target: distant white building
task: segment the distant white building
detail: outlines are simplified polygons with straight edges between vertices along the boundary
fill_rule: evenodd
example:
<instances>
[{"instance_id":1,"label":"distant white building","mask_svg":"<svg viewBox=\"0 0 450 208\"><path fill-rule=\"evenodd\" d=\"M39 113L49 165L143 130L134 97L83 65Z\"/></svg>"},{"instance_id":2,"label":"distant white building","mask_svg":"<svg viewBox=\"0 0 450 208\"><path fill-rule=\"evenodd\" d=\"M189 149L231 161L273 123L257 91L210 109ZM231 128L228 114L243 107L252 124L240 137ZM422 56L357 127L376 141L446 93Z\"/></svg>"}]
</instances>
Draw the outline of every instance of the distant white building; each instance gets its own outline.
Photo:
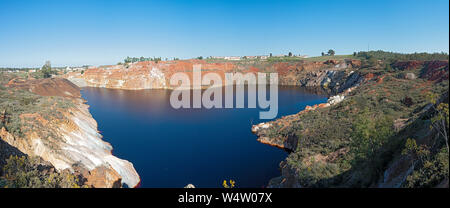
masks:
<instances>
[{"instance_id":1,"label":"distant white building","mask_svg":"<svg viewBox=\"0 0 450 208\"><path fill-rule=\"evenodd\" d=\"M270 57L267 55L260 55L258 56L211 56L211 58L217 59L234 60L252 59L266 59Z\"/></svg>"},{"instance_id":2,"label":"distant white building","mask_svg":"<svg viewBox=\"0 0 450 208\"><path fill-rule=\"evenodd\" d=\"M225 57L224 58L224 59L229 60L241 60L241 57L239 56L227 56Z\"/></svg>"}]
</instances>

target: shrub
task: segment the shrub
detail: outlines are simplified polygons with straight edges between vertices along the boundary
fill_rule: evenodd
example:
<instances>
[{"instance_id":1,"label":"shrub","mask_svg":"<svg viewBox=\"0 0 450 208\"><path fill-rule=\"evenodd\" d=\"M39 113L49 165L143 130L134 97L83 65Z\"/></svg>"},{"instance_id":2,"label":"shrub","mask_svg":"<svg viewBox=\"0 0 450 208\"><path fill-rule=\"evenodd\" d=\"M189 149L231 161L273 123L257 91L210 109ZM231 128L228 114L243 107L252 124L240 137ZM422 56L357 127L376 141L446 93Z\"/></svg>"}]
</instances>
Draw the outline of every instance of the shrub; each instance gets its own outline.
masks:
<instances>
[{"instance_id":1,"label":"shrub","mask_svg":"<svg viewBox=\"0 0 450 208\"><path fill-rule=\"evenodd\" d=\"M393 121L386 116L382 116L374 117L365 111L360 114L356 120L353 125L353 129L351 147L351 151L354 156L354 162L369 161L373 160L374 157L377 152L386 142L394 133L393 126Z\"/></svg>"},{"instance_id":2,"label":"shrub","mask_svg":"<svg viewBox=\"0 0 450 208\"><path fill-rule=\"evenodd\" d=\"M29 158L24 156L10 156L10 158L6 160L6 164L3 168L3 175L0 179L0 186L7 188L78 188L82 187L77 177L67 171L64 171L60 173L52 171L54 168L41 163L41 159L36 157Z\"/></svg>"},{"instance_id":3,"label":"shrub","mask_svg":"<svg viewBox=\"0 0 450 208\"><path fill-rule=\"evenodd\" d=\"M423 163L420 167L413 171L413 173L408 176L404 185L404 187L410 188L427 187L433 187L437 186L441 182L449 177L449 162L448 153L446 148L442 148L439 153L432 157L430 157L426 160Z\"/></svg>"}]
</instances>

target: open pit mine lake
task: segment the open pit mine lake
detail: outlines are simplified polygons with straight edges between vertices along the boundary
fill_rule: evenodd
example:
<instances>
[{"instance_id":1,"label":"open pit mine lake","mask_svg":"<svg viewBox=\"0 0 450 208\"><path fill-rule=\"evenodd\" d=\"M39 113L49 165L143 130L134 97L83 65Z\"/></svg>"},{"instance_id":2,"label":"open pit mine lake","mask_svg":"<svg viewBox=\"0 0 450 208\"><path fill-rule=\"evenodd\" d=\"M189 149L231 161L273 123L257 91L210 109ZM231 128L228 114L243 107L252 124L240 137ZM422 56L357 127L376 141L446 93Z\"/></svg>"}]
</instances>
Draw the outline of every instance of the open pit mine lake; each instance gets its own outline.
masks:
<instances>
[{"instance_id":1,"label":"open pit mine lake","mask_svg":"<svg viewBox=\"0 0 450 208\"><path fill-rule=\"evenodd\" d=\"M141 178L140 187L183 187L188 184L193 184L197 187L222 187L223 180L234 179L237 187L263 187L267 185L270 179L280 175L279 163L286 158L287 154L284 150L264 144L258 142L256 136L251 133L251 125L268 121L259 119L259 113L262 109L255 108L225 109L173 109L170 104L170 96L171 90L140 90L134 91L87 87L82 89L82 95L87 101L91 113L98 123L98 128L104 140L112 144L114 155L132 162ZM302 110L308 105L326 102L326 96L312 93L298 87L285 87L279 86L278 97L278 118L285 115L294 114Z\"/></svg>"}]
</instances>

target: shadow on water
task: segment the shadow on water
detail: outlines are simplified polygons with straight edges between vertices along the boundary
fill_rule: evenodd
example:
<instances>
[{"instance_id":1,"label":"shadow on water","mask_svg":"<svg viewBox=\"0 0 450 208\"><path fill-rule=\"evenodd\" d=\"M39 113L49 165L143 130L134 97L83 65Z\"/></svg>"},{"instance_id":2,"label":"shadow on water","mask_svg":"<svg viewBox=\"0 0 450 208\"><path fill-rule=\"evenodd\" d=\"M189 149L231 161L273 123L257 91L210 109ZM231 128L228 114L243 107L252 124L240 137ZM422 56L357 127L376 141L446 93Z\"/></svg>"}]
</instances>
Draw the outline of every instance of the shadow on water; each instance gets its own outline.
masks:
<instances>
[{"instance_id":1,"label":"shadow on water","mask_svg":"<svg viewBox=\"0 0 450 208\"><path fill-rule=\"evenodd\" d=\"M84 88L81 93L90 106L90 112L97 121L101 132L105 140L111 143L114 148L114 154L133 163L141 178L141 187L183 187L187 184L191 183L198 187L221 187L222 180L231 179L236 181L238 187L264 187L270 179L280 175L278 168L279 164L287 155L286 151L256 142L256 136L251 133L251 125L268 120L259 120L259 108L208 109L173 109L169 103L171 90L142 90L134 91L99 88ZM278 94L278 117L296 113L304 109L306 105L312 105L326 101L326 96L312 93L307 89L296 87L280 87Z\"/></svg>"}]
</instances>

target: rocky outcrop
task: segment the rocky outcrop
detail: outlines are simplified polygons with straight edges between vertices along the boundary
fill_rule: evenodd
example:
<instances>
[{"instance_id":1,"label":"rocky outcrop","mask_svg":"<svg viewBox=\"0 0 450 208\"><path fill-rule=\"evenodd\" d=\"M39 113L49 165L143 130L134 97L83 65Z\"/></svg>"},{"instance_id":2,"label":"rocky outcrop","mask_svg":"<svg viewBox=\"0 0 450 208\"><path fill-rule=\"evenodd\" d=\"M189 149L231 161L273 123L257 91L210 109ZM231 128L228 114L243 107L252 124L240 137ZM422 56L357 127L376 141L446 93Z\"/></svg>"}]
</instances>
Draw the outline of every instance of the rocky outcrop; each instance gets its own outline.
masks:
<instances>
[{"instance_id":1,"label":"rocky outcrop","mask_svg":"<svg viewBox=\"0 0 450 208\"><path fill-rule=\"evenodd\" d=\"M160 70L156 68L152 68L134 67L126 68L122 66L118 66L110 69L103 69L99 68L86 70L82 77L83 77L85 81L87 86L123 89L137 90L142 89L147 89L166 88L166 79L164 74Z\"/></svg>"},{"instance_id":2,"label":"rocky outcrop","mask_svg":"<svg viewBox=\"0 0 450 208\"><path fill-rule=\"evenodd\" d=\"M398 61L392 64L392 67L399 70L411 70L416 69L422 66L424 62L420 61L412 60L414 61Z\"/></svg>"},{"instance_id":3,"label":"rocky outcrop","mask_svg":"<svg viewBox=\"0 0 450 208\"><path fill-rule=\"evenodd\" d=\"M392 64L393 68L404 71L410 71L415 69L422 68L421 72L420 77L431 81L441 82L441 81L449 79L448 64L448 60L443 60L423 61L419 61L413 60L411 61L398 61ZM415 79L415 75L411 73L404 74L404 78L409 79Z\"/></svg>"},{"instance_id":4,"label":"rocky outcrop","mask_svg":"<svg viewBox=\"0 0 450 208\"><path fill-rule=\"evenodd\" d=\"M9 82L7 86L28 90L36 94L44 96L62 96L71 99L73 106L66 109L54 109L55 112L59 111L63 117L50 119L42 117L38 112L33 114L23 114L19 116L25 122L38 123L46 129L39 129L36 128L20 137L11 135L4 127L0 131L0 136L3 141L16 148L27 155L34 156L38 156L49 162L58 170L67 170L79 172L87 179L86 184L93 187L120 187L123 185L127 187L134 187L138 185L140 181L139 176L134 168L132 163L118 158L112 155L112 146L108 143L102 140L102 136L97 132L97 123L92 117L85 102L80 96L80 92L79 88L67 80L58 78L35 80L16 80Z\"/></svg>"},{"instance_id":5,"label":"rocky outcrop","mask_svg":"<svg viewBox=\"0 0 450 208\"><path fill-rule=\"evenodd\" d=\"M145 89L164 89L171 88L170 84L170 76L178 72L185 72L192 81L193 74L192 71L195 64L202 64L202 73L215 72L219 74L224 81L224 73L231 72L234 68L233 64L229 63L211 63L201 60L186 60L184 61L164 61L156 62L150 61L140 62L123 65L103 66L90 68L81 73L72 72L64 75L62 77L66 78L81 86L98 87L118 89L136 90Z\"/></svg>"},{"instance_id":6,"label":"rocky outcrop","mask_svg":"<svg viewBox=\"0 0 450 208\"><path fill-rule=\"evenodd\" d=\"M445 80L449 80L449 66L448 61L428 61L424 63L425 67L422 69L420 77L426 79L430 81L440 82Z\"/></svg>"}]
</instances>

